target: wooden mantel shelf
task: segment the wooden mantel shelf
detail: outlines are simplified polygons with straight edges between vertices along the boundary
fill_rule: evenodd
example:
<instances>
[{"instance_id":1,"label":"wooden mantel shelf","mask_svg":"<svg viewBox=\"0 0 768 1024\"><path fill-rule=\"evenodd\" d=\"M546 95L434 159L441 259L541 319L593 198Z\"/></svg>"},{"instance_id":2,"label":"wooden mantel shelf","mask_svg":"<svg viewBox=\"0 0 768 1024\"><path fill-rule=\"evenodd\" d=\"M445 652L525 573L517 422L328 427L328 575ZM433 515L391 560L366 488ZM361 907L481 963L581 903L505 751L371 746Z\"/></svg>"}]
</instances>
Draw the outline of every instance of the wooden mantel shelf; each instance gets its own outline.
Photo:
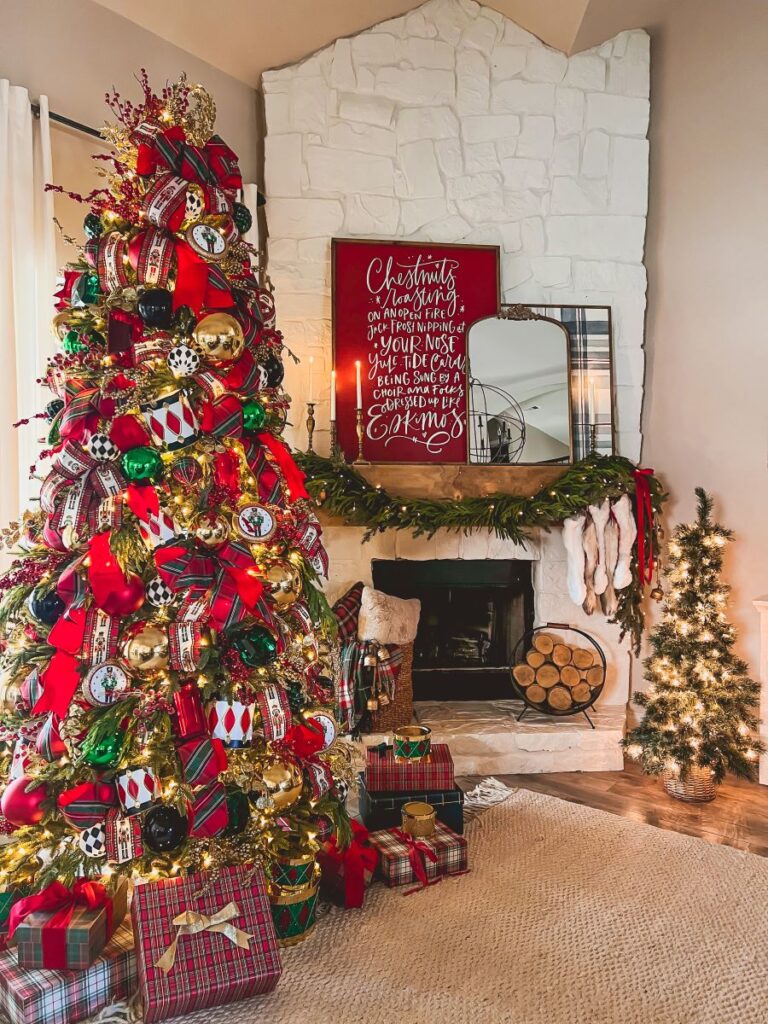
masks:
<instances>
[{"instance_id":1,"label":"wooden mantel shelf","mask_svg":"<svg viewBox=\"0 0 768 1024\"><path fill-rule=\"evenodd\" d=\"M565 474L567 466L528 465L522 466L476 466L456 464L441 465L387 464L371 464L353 467L373 485L379 485L392 495L405 498L452 499L459 497L480 497L500 493L529 497L533 496L542 488L553 483Z\"/></svg>"}]
</instances>

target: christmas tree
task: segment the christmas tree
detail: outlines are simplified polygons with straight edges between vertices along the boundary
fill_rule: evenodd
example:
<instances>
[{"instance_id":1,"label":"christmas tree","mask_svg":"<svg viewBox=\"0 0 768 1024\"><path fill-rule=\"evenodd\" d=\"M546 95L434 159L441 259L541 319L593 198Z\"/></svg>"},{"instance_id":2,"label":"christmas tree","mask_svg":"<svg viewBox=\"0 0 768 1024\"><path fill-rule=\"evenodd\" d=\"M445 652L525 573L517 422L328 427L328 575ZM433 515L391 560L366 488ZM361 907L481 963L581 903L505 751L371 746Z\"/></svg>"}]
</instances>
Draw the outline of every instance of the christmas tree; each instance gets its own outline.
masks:
<instances>
[{"instance_id":1,"label":"christmas tree","mask_svg":"<svg viewBox=\"0 0 768 1024\"><path fill-rule=\"evenodd\" d=\"M668 584L662 620L649 636L652 653L645 663L648 688L636 694L633 700L646 711L640 726L631 731L624 743L630 756L640 760L648 774L664 773L684 780L693 773L711 773L711 780L720 783L728 770L743 777L752 777L762 746L754 736L759 722L754 712L759 704L759 686L747 676L748 666L732 652L736 637L726 615L729 588L721 582L723 550L733 533L712 521L712 499L700 488L696 490L698 510L696 522L677 526L668 550L669 560L665 573Z\"/></svg>"},{"instance_id":2,"label":"christmas tree","mask_svg":"<svg viewBox=\"0 0 768 1024\"><path fill-rule=\"evenodd\" d=\"M142 72L143 101L136 106L113 93L106 99L117 121L103 131L113 150L104 160L105 187L82 199L89 206L79 260L65 270L52 326L61 349L49 362L43 380L55 396L44 412L50 422L39 506L6 533L17 556L0 582L5 702L0 737L0 823L8 838L0 848L0 884L41 889L52 881L116 874L152 879L199 868L262 861L286 851L310 852L334 829L342 846L349 829L342 798L352 773L348 747L336 737L332 661L335 624L317 582L328 569L316 518L299 470L281 436L290 399L281 391L283 345L271 293L256 280L257 252L243 239L251 225L236 156L213 130L215 108L208 94L183 80L155 95Z\"/></svg>"}]
</instances>

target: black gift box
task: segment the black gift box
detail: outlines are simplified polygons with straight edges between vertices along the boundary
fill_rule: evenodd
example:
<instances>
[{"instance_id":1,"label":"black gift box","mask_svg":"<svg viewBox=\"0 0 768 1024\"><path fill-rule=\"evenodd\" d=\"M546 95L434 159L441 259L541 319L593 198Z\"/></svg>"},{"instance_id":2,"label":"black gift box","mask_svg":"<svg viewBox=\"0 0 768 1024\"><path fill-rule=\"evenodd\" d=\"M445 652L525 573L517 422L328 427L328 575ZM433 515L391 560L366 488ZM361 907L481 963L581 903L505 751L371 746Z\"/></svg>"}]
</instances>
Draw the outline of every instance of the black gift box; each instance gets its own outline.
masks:
<instances>
[{"instance_id":1,"label":"black gift box","mask_svg":"<svg viewBox=\"0 0 768 1024\"><path fill-rule=\"evenodd\" d=\"M385 791L370 792L366 786L364 775L360 773L359 778L359 810L364 823L370 832L402 826L401 810L404 804L414 801L426 802L435 808L437 819L459 834L463 834L464 827L463 816L464 793L458 785L446 790L415 790L411 792Z\"/></svg>"}]
</instances>

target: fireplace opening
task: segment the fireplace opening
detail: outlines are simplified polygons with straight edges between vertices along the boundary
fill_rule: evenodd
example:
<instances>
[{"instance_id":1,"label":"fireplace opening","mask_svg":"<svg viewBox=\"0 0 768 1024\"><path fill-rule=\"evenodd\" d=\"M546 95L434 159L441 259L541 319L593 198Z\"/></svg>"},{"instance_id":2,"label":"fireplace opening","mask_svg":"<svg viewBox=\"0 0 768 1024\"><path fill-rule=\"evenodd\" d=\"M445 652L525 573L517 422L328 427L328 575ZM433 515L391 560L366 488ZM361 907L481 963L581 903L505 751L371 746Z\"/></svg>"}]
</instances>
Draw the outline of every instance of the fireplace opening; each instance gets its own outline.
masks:
<instances>
[{"instance_id":1,"label":"fireplace opening","mask_svg":"<svg viewBox=\"0 0 768 1024\"><path fill-rule=\"evenodd\" d=\"M399 559L395 560L372 560L372 577L375 588L398 597L420 599L422 605L420 623L414 647L413 683L415 700L487 700L512 697L508 672L513 650L519 638L533 625L534 605L531 565L530 561L440 559L427 561Z\"/></svg>"}]
</instances>

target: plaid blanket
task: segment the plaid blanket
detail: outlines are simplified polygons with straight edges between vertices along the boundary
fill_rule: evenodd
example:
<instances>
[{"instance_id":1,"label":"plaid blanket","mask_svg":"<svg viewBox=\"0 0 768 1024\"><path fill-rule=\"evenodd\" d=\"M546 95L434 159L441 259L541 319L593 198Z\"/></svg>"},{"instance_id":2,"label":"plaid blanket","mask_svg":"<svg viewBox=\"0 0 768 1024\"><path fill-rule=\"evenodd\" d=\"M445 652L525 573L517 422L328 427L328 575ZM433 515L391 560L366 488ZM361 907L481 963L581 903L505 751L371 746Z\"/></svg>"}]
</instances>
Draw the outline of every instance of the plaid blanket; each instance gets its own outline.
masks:
<instances>
[{"instance_id":1,"label":"plaid blanket","mask_svg":"<svg viewBox=\"0 0 768 1024\"><path fill-rule=\"evenodd\" d=\"M345 642L342 647L341 668L337 697L341 725L344 730L352 731L366 710L366 703L371 693L386 692L391 702L394 698L395 689L403 659L403 649L397 645L381 645L373 641L362 641L356 639ZM370 653L377 657L374 666L364 666L365 656ZM376 653L382 646L386 646L389 656L386 660L379 659Z\"/></svg>"}]
</instances>

